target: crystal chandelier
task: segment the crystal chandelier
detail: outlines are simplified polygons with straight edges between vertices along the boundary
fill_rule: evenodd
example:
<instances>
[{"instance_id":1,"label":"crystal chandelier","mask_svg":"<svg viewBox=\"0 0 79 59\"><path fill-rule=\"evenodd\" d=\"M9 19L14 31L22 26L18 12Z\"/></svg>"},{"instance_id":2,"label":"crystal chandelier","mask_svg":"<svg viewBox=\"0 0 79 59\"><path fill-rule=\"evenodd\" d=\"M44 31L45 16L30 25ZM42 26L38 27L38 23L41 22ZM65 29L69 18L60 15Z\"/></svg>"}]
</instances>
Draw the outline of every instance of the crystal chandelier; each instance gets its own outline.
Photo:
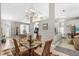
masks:
<instances>
[{"instance_id":1,"label":"crystal chandelier","mask_svg":"<svg viewBox=\"0 0 79 59\"><path fill-rule=\"evenodd\" d=\"M32 20L32 21L37 19L38 18L38 14L35 10L31 9L27 10L24 12L26 13L25 16L31 20Z\"/></svg>"}]
</instances>

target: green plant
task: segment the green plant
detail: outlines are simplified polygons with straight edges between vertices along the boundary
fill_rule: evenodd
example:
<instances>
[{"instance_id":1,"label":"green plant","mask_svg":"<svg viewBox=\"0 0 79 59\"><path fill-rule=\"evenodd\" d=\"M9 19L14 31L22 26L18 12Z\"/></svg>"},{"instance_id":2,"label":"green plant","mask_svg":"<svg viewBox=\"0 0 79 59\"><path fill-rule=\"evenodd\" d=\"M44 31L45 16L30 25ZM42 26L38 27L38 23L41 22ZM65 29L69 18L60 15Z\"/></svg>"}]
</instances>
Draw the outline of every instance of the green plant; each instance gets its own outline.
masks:
<instances>
[{"instance_id":1,"label":"green plant","mask_svg":"<svg viewBox=\"0 0 79 59\"><path fill-rule=\"evenodd\" d=\"M1 42L3 43L7 42L6 41L5 35L2 35L2 39Z\"/></svg>"}]
</instances>

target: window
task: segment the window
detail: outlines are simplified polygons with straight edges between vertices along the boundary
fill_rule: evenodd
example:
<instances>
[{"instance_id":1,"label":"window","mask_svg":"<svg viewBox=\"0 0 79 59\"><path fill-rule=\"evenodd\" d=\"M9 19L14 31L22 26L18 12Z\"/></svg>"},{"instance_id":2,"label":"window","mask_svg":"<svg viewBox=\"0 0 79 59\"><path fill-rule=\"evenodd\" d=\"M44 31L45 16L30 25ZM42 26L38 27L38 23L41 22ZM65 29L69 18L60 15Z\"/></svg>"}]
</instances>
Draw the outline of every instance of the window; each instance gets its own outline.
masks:
<instances>
[{"instance_id":1,"label":"window","mask_svg":"<svg viewBox=\"0 0 79 59\"><path fill-rule=\"evenodd\" d=\"M2 21L2 35L5 35L5 37L10 37L11 35L11 22L7 21Z\"/></svg>"},{"instance_id":2,"label":"window","mask_svg":"<svg viewBox=\"0 0 79 59\"><path fill-rule=\"evenodd\" d=\"M21 24L20 29L20 34L25 34L29 33L29 25L23 24Z\"/></svg>"},{"instance_id":3,"label":"window","mask_svg":"<svg viewBox=\"0 0 79 59\"><path fill-rule=\"evenodd\" d=\"M34 24L34 28L39 28L39 22L37 22Z\"/></svg>"},{"instance_id":4,"label":"window","mask_svg":"<svg viewBox=\"0 0 79 59\"><path fill-rule=\"evenodd\" d=\"M64 23L62 22L61 24L60 31L63 35L64 33Z\"/></svg>"}]
</instances>

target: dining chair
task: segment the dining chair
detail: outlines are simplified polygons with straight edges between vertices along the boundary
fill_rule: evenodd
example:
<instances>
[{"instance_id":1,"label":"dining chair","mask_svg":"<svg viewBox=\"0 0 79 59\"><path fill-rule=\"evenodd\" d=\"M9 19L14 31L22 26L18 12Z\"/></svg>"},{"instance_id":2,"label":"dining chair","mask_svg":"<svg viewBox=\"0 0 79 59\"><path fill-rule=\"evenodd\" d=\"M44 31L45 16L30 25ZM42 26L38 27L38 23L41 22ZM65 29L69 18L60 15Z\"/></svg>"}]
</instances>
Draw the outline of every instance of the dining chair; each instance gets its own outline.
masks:
<instances>
[{"instance_id":1,"label":"dining chair","mask_svg":"<svg viewBox=\"0 0 79 59\"><path fill-rule=\"evenodd\" d=\"M40 41L41 41L41 37L38 32L37 34L36 32L36 39Z\"/></svg>"},{"instance_id":2,"label":"dining chair","mask_svg":"<svg viewBox=\"0 0 79 59\"><path fill-rule=\"evenodd\" d=\"M28 50L24 47L20 46L22 47L19 47L17 42L16 39L13 39L14 44L15 48L15 54L13 55L18 56L24 56L28 55ZM14 52L14 51L13 50L13 52Z\"/></svg>"},{"instance_id":3,"label":"dining chair","mask_svg":"<svg viewBox=\"0 0 79 59\"><path fill-rule=\"evenodd\" d=\"M41 41L41 34L40 36L38 32L37 32L35 37L34 40L35 41Z\"/></svg>"},{"instance_id":4,"label":"dining chair","mask_svg":"<svg viewBox=\"0 0 79 59\"><path fill-rule=\"evenodd\" d=\"M18 42L24 44L27 43L27 36L25 35L19 35L19 39L21 39L19 41L21 42Z\"/></svg>"},{"instance_id":5,"label":"dining chair","mask_svg":"<svg viewBox=\"0 0 79 59\"><path fill-rule=\"evenodd\" d=\"M40 56L50 56L50 51L52 40L48 40L50 41L46 41L44 47L43 48L39 48L34 51L35 53L35 55Z\"/></svg>"}]
</instances>

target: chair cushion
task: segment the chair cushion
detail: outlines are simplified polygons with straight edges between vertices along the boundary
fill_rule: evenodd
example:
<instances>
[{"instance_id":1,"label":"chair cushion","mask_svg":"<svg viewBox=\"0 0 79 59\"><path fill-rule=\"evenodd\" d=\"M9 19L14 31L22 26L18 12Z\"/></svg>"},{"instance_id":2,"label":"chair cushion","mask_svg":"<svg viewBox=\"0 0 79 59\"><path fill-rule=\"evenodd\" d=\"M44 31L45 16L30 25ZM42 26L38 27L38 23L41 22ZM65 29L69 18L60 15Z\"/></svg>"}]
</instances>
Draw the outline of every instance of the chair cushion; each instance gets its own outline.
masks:
<instances>
[{"instance_id":1,"label":"chair cushion","mask_svg":"<svg viewBox=\"0 0 79 59\"><path fill-rule=\"evenodd\" d=\"M36 53L41 56L43 51L43 48L39 47L35 50L35 54Z\"/></svg>"},{"instance_id":2,"label":"chair cushion","mask_svg":"<svg viewBox=\"0 0 79 59\"><path fill-rule=\"evenodd\" d=\"M22 38L20 41L21 44L23 44L27 43L27 38Z\"/></svg>"},{"instance_id":3,"label":"chair cushion","mask_svg":"<svg viewBox=\"0 0 79 59\"><path fill-rule=\"evenodd\" d=\"M21 53L22 52L27 50L27 48L23 47L19 47Z\"/></svg>"}]
</instances>

